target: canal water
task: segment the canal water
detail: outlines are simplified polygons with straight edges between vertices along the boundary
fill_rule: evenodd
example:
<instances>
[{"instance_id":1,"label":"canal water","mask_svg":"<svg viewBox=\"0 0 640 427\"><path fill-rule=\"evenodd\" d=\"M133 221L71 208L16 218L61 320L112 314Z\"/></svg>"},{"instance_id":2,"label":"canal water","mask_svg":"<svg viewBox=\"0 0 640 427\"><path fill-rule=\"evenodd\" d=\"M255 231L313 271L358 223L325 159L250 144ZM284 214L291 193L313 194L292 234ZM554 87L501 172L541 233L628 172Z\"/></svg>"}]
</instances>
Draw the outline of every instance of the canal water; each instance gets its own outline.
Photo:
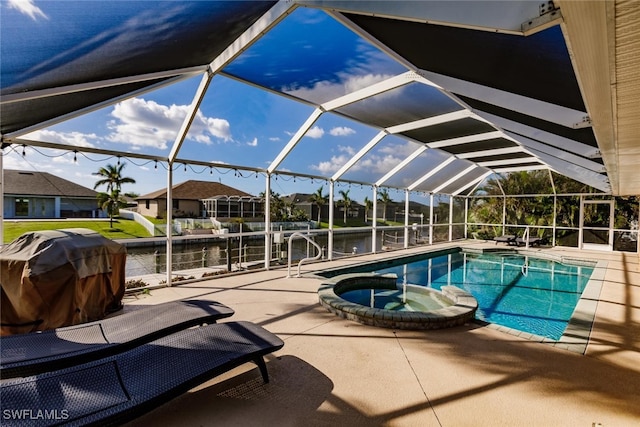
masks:
<instances>
[{"instance_id":1,"label":"canal water","mask_svg":"<svg viewBox=\"0 0 640 427\"><path fill-rule=\"evenodd\" d=\"M264 260L264 237L259 236L251 238L243 237L242 242L237 238L230 239L230 247L228 252L226 239L211 240L207 241L201 240L173 245L172 270L176 271L207 267L215 267L226 268L228 264L227 254L231 253L231 263L234 267L239 261L239 254L242 254L242 263L258 263ZM163 243L157 246L127 247L126 277L166 272L166 247ZM372 251L372 245L371 232L359 232L361 233L334 234L334 258L355 253L364 253ZM292 259L298 260L308 256L313 257L317 254L316 248L304 239L297 239L293 241ZM278 244L273 244L272 259L280 259L286 264L288 256L288 243ZM314 236L313 240L324 249L324 256L327 256L327 234Z\"/></svg>"}]
</instances>

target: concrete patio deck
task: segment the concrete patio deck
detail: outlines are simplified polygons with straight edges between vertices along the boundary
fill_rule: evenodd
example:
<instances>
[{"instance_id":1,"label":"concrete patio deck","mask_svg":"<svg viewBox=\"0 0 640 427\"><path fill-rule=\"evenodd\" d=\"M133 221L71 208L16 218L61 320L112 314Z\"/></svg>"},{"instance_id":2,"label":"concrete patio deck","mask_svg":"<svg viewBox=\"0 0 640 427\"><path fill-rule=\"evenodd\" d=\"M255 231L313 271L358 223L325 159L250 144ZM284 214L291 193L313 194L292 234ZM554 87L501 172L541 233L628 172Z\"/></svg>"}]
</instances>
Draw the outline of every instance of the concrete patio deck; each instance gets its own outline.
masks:
<instances>
[{"instance_id":1,"label":"concrete patio deck","mask_svg":"<svg viewBox=\"0 0 640 427\"><path fill-rule=\"evenodd\" d=\"M320 306L316 292L321 281L313 277L287 278L287 268L224 277L152 291L150 296L126 297L125 310L176 299L195 297L219 301L233 308L237 313L229 320L250 320L280 336L285 342L284 348L266 360L272 382L263 384L257 367L249 364L215 378L132 422L130 426L339 426L640 426L640 273L637 254L589 252L555 248L534 250L585 259L604 260L608 263L597 307L594 326L584 355L529 340L474 323L450 329L429 331L409 331L374 328L339 318ZM426 249L422 248L359 257L303 266L304 272L389 257ZM469 241L461 245L475 247L494 244Z\"/></svg>"}]
</instances>

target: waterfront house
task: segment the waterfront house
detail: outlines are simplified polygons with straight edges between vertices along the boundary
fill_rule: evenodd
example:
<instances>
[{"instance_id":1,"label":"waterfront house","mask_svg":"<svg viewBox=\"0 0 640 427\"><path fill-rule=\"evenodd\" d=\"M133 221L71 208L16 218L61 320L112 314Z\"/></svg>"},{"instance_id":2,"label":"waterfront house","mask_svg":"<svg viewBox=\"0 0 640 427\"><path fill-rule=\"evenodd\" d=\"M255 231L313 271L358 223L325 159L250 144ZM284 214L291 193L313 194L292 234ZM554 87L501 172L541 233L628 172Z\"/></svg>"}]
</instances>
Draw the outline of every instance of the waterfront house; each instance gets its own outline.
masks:
<instances>
[{"instance_id":1,"label":"waterfront house","mask_svg":"<svg viewBox=\"0 0 640 427\"><path fill-rule=\"evenodd\" d=\"M4 203L3 214L6 219L85 218L104 216L97 203L97 192L93 190L46 172L11 170L4 170Z\"/></svg>"},{"instance_id":2,"label":"waterfront house","mask_svg":"<svg viewBox=\"0 0 640 427\"><path fill-rule=\"evenodd\" d=\"M238 203L242 200L251 200L252 196L248 193L218 182L191 180L172 186L172 215L177 218L186 217L194 218L199 217L228 217L229 203ZM166 216L166 209L167 189L163 188L148 194L137 197L138 207L138 213L143 215L161 218ZM216 198L221 202L216 205L219 212L207 210L204 200Z\"/></svg>"}]
</instances>

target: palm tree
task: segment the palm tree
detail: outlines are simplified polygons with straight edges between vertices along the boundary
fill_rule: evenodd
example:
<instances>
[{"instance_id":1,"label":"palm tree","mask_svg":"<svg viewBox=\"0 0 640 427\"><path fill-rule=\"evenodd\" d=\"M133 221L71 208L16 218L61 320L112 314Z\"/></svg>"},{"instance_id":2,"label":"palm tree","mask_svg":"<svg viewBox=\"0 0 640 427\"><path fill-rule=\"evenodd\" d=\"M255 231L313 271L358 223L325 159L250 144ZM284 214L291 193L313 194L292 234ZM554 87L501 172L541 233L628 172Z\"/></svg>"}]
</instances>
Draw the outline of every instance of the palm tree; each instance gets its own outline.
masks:
<instances>
[{"instance_id":1,"label":"palm tree","mask_svg":"<svg viewBox=\"0 0 640 427\"><path fill-rule=\"evenodd\" d=\"M115 166L108 164L104 167L101 167L98 172L91 174L103 178L95 182L94 189L100 186L106 185L106 192L98 193L97 197L99 205L108 212L110 219L110 228L113 228L113 218L118 212L120 207L126 206L126 202L120 193L122 184L129 183L134 184L136 181L132 178L122 176L122 170L127 163L123 163Z\"/></svg>"},{"instance_id":2,"label":"palm tree","mask_svg":"<svg viewBox=\"0 0 640 427\"><path fill-rule=\"evenodd\" d=\"M365 223L368 222L368 215L373 206L373 201L371 200L367 197L364 198L365 214Z\"/></svg>"},{"instance_id":3,"label":"palm tree","mask_svg":"<svg viewBox=\"0 0 640 427\"><path fill-rule=\"evenodd\" d=\"M537 194L552 194L553 190L547 171L520 171L498 176L489 180L479 191L487 195L501 196L503 190L507 197L490 197L477 200L469 211L472 220L480 223L497 224L502 223L503 203L506 204L506 224L526 225L542 227L553 223L553 200L547 196L533 196ZM566 202L571 202L570 198L558 198L557 223L569 227L575 226L574 222L577 217L577 207L569 203L565 206ZM557 193L563 192L565 188L578 188L579 192L586 192L588 187L558 175L553 177ZM545 232L545 228L537 228L538 236L542 237ZM482 232L490 235L489 231L486 226L481 226ZM533 195L530 197L508 197L516 194L525 195ZM499 230L493 229L494 234ZM565 232L560 230L559 235Z\"/></svg>"},{"instance_id":4,"label":"palm tree","mask_svg":"<svg viewBox=\"0 0 640 427\"><path fill-rule=\"evenodd\" d=\"M347 191L340 190L339 193L340 194L342 198L342 202L344 210L344 222L346 226L347 220L347 213L350 209L352 205L352 201L349 197L349 194L348 196L350 190L345 190Z\"/></svg>"},{"instance_id":5,"label":"palm tree","mask_svg":"<svg viewBox=\"0 0 640 427\"><path fill-rule=\"evenodd\" d=\"M272 190L270 190L270 209L269 216L272 221L281 221L283 216L283 212L285 209L284 201L282 199L279 193L276 193ZM266 192L260 192L259 197L266 201ZM266 202L265 207L266 209Z\"/></svg>"},{"instance_id":6,"label":"palm tree","mask_svg":"<svg viewBox=\"0 0 640 427\"><path fill-rule=\"evenodd\" d=\"M100 186L107 185L106 192L110 193L114 190L120 191L122 184L129 183L134 184L136 181L132 178L122 176L122 171L126 164L127 163L122 163L115 166L107 163L106 167L102 167L96 172L91 175L97 176L102 178L95 183L94 190Z\"/></svg>"},{"instance_id":7,"label":"palm tree","mask_svg":"<svg viewBox=\"0 0 640 427\"><path fill-rule=\"evenodd\" d=\"M323 188L323 186L321 186L310 196L309 200L318 207L318 224L320 224L321 220L321 216L322 206L324 206L328 201L328 195L324 195L322 194Z\"/></svg>"},{"instance_id":8,"label":"palm tree","mask_svg":"<svg viewBox=\"0 0 640 427\"><path fill-rule=\"evenodd\" d=\"M110 219L110 228L113 228L113 217L119 212L119 208L126 205L126 199L120 195L120 190L113 190L109 193L103 192L98 193L97 197L98 201L100 207L108 212Z\"/></svg>"},{"instance_id":9,"label":"palm tree","mask_svg":"<svg viewBox=\"0 0 640 427\"><path fill-rule=\"evenodd\" d=\"M383 206L383 221L386 222L386 216L387 206L388 204L393 202L393 201L390 196L387 189L384 189L379 192L378 199L378 200Z\"/></svg>"}]
</instances>

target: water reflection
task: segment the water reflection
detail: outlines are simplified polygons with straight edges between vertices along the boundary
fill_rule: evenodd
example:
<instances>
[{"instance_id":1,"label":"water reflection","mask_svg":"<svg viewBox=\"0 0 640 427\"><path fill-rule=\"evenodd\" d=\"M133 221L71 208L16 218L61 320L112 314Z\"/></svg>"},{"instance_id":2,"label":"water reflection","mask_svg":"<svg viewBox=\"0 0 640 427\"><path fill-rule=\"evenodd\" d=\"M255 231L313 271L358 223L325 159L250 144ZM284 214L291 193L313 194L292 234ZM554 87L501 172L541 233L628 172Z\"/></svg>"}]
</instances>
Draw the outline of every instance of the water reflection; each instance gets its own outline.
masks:
<instances>
[{"instance_id":1,"label":"water reflection","mask_svg":"<svg viewBox=\"0 0 640 427\"><path fill-rule=\"evenodd\" d=\"M173 244L172 270L177 271L207 267L227 268L229 264L234 268L239 261L246 267L246 263L258 264L264 261L264 237L259 236L251 238L244 237L241 242L238 237L229 239L229 248L227 248L227 240L194 241L183 244ZM127 250L126 277L166 272L166 245L161 246L129 247ZM372 244L371 231L358 233L338 234L334 235L334 257L339 257L356 253L372 252ZM297 260L307 257L312 257L316 255L316 249L302 238L292 242L292 259ZM283 263L287 262L288 243L272 244L272 259L281 259ZM324 256L327 256L328 239L327 234L313 236L313 240L320 246L324 248Z\"/></svg>"}]
</instances>

